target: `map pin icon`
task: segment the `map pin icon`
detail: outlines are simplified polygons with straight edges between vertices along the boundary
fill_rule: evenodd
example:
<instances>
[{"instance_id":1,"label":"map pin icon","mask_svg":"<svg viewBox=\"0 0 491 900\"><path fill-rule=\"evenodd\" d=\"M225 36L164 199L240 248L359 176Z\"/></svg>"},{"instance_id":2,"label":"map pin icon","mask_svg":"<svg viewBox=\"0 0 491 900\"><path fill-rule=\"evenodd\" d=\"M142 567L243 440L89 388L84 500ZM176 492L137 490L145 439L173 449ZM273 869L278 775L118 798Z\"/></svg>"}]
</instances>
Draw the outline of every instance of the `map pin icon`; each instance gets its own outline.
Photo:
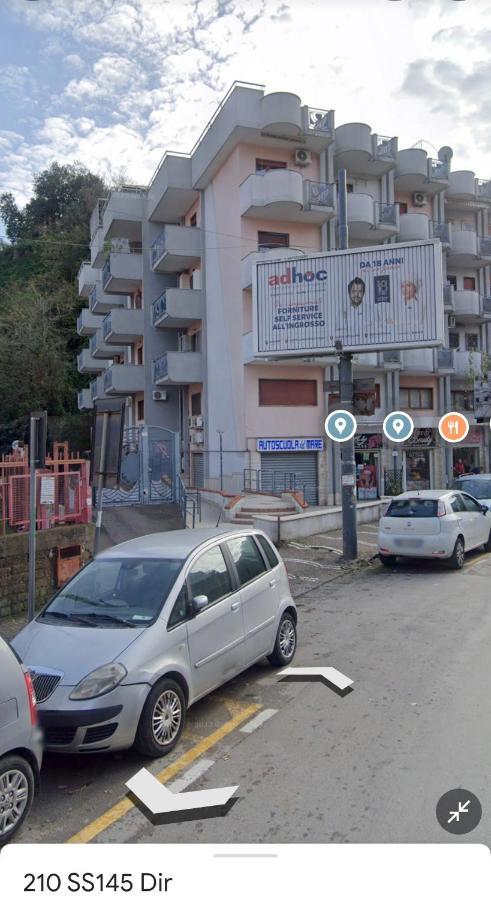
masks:
<instances>
[{"instance_id":1,"label":"map pin icon","mask_svg":"<svg viewBox=\"0 0 491 900\"><path fill-rule=\"evenodd\" d=\"M345 430L346 426L346 421L342 418L337 418L334 423L335 427L339 433L340 434Z\"/></svg>"},{"instance_id":2,"label":"map pin icon","mask_svg":"<svg viewBox=\"0 0 491 900\"><path fill-rule=\"evenodd\" d=\"M402 419L395 419L393 422L393 428L397 435L399 436L399 435L402 431L404 427L404 423Z\"/></svg>"}]
</instances>

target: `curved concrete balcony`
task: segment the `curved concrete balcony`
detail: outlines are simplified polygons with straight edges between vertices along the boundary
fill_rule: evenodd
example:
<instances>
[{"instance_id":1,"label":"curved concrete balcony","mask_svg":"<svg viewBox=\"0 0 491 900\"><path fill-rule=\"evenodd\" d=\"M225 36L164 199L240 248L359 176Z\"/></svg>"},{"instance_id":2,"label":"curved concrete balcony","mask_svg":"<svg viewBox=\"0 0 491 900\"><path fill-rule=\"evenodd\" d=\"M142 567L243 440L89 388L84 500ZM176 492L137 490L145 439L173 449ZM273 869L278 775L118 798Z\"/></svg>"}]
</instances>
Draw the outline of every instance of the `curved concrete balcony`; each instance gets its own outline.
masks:
<instances>
[{"instance_id":1,"label":"curved concrete balcony","mask_svg":"<svg viewBox=\"0 0 491 900\"><path fill-rule=\"evenodd\" d=\"M77 368L80 373L99 373L106 369L108 362L107 360L97 359L93 357L89 348L85 348L77 355Z\"/></svg>"},{"instance_id":2,"label":"curved concrete balcony","mask_svg":"<svg viewBox=\"0 0 491 900\"><path fill-rule=\"evenodd\" d=\"M478 351L457 350L454 354L454 361L455 375L459 377L464 377L473 381L474 377L481 373L482 365L482 353Z\"/></svg>"},{"instance_id":3,"label":"curved concrete balcony","mask_svg":"<svg viewBox=\"0 0 491 900\"><path fill-rule=\"evenodd\" d=\"M92 288L100 279L100 272L93 268L90 261L83 261L79 267L78 276L78 290L79 296L85 297L89 296Z\"/></svg>"},{"instance_id":4,"label":"curved concrete balcony","mask_svg":"<svg viewBox=\"0 0 491 900\"><path fill-rule=\"evenodd\" d=\"M452 229L450 244L448 252L448 261L450 266L474 266L479 265L479 241L477 233L472 230L460 229L454 225Z\"/></svg>"},{"instance_id":5,"label":"curved concrete balcony","mask_svg":"<svg viewBox=\"0 0 491 900\"><path fill-rule=\"evenodd\" d=\"M250 289L252 286L252 281L254 269L254 263L257 261L268 261L290 259L305 256L303 251L290 248L279 248L261 251L253 251L246 255L242 260L242 289Z\"/></svg>"},{"instance_id":6,"label":"curved concrete balcony","mask_svg":"<svg viewBox=\"0 0 491 900\"><path fill-rule=\"evenodd\" d=\"M377 177L387 172L395 167L397 155L397 138L372 134L370 126L363 123L348 123L335 128L335 151L334 156L336 168L345 167L349 173L370 175Z\"/></svg>"},{"instance_id":7,"label":"curved concrete balcony","mask_svg":"<svg viewBox=\"0 0 491 900\"><path fill-rule=\"evenodd\" d=\"M114 364L108 368L104 374L103 383L104 392L109 396L116 395L121 395L128 396L132 394L143 392L145 388L145 366L137 364Z\"/></svg>"},{"instance_id":8,"label":"curved concrete balcony","mask_svg":"<svg viewBox=\"0 0 491 900\"><path fill-rule=\"evenodd\" d=\"M130 294L137 290L141 285L143 274L143 264L141 252L115 251L111 251L109 257L104 265L102 272L102 284L104 292L110 294Z\"/></svg>"},{"instance_id":9,"label":"curved concrete balcony","mask_svg":"<svg viewBox=\"0 0 491 900\"><path fill-rule=\"evenodd\" d=\"M452 294L454 315L459 319L463 321L471 321L477 318L482 320L483 316L482 304L480 295L477 291L469 290L454 290Z\"/></svg>"},{"instance_id":10,"label":"curved concrete balcony","mask_svg":"<svg viewBox=\"0 0 491 900\"><path fill-rule=\"evenodd\" d=\"M261 101L262 130L272 136L299 140L302 136L303 130L301 100L296 94L285 92L273 92L264 96Z\"/></svg>"},{"instance_id":11,"label":"curved concrete balcony","mask_svg":"<svg viewBox=\"0 0 491 900\"><path fill-rule=\"evenodd\" d=\"M106 344L111 346L118 345L131 345L137 342L143 336L144 328L144 313L143 309L135 309L122 308L112 310L102 323L102 332L103 338Z\"/></svg>"},{"instance_id":12,"label":"curved concrete balcony","mask_svg":"<svg viewBox=\"0 0 491 900\"><path fill-rule=\"evenodd\" d=\"M116 345L110 346L106 343L101 329L97 329L99 330L89 338L89 349L91 354L94 359L113 359L115 355L123 353L125 349L123 345Z\"/></svg>"},{"instance_id":13,"label":"curved concrete balcony","mask_svg":"<svg viewBox=\"0 0 491 900\"><path fill-rule=\"evenodd\" d=\"M254 173L248 176L240 187L240 210L243 217L258 217L273 221L278 220L323 223L335 216L335 192L334 185L308 180L304 180L300 172L287 169L277 169L259 173Z\"/></svg>"},{"instance_id":14,"label":"curved concrete balcony","mask_svg":"<svg viewBox=\"0 0 491 900\"><path fill-rule=\"evenodd\" d=\"M406 350L402 351L402 367L403 371L419 372L423 374L428 374L433 372L435 368L434 363L434 353L432 348L423 348L422 349Z\"/></svg>"},{"instance_id":15,"label":"curved concrete balcony","mask_svg":"<svg viewBox=\"0 0 491 900\"><path fill-rule=\"evenodd\" d=\"M177 385L184 385L203 381L203 375L202 354L195 351L168 351L161 356L153 361L152 369L153 375L153 382L157 385L164 385L168 384Z\"/></svg>"},{"instance_id":16,"label":"curved concrete balcony","mask_svg":"<svg viewBox=\"0 0 491 900\"><path fill-rule=\"evenodd\" d=\"M426 151L418 148L410 148L398 151L395 178L396 190L412 192L421 192L433 194L445 189L448 185L449 173L448 164L437 159L428 158Z\"/></svg>"},{"instance_id":17,"label":"curved concrete balcony","mask_svg":"<svg viewBox=\"0 0 491 900\"><path fill-rule=\"evenodd\" d=\"M152 304L152 324L157 328L186 328L194 322L201 320L203 313L203 305L202 294L200 290L173 288L167 288Z\"/></svg>"},{"instance_id":18,"label":"curved concrete balcony","mask_svg":"<svg viewBox=\"0 0 491 900\"><path fill-rule=\"evenodd\" d=\"M397 238L399 242L423 240L428 240L430 233L430 220L427 214L421 213L405 213L400 215L399 220L399 232Z\"/></svg>"},{"instance_id":19,"label":"curved concrete balcony","mask_svg":"<svg viewBox=\"0 0 491 900\"><path fill-rule=\"evenodd\" d=\"M102 237L104 241L113 238L120 238L132 241L141 241L142 222L145 214L146 191L138 187L127 187L112 191L105 203L102 215Z\"/></svg>"},{"instance_id":20,"label":"curved concrete balcony","mask_svg":"<svg viewBox=\"0 0 491 900\"><path fill-rule=\"evenodd\" d=\"M109 313L114 307L126 306L126 295L106 294L102 287L102 283L100 282L92 288L89 298L89 307L91 312L97 316Z\"/></svg>"},{"instance_id":21,"label":"curved concrete balcony","mask_svg":"<svg viewBox=\"0 0 491 900\"><path fill-rule=\"evenodd\" d=\"M77 334L80 336L88 336L95 333L101 324L101 317L92 313L89 308L83 308L80 312L77 318Z\"/></svg>"},{"instance_id":22,"label":"curved concrete balcony","mask_svg":"<svg viewBox=\"0 0 491 900\"><path fill-rule=\"evenodd\" d=\"M192 181L192 169L191 158L188 154L172 153L166 153L160 163L149 186L147 203L149 220L156 222L178 223L196 201L199 195L198 191L193 188Z\"/></svg>"},{"instance_id":23,"label":"curved concrete balcony","mask_svg":"<svg viewBox=\"0 0 491 900\"><path fill-rule=\"evenodd\" d=\"M202 248L202 233L200 228L188 226L166 225L154 241L151 248L151 265L154 272L170 273L181 272L194 266L200 261Z\"/></svg>"},{"instance_id":24,"label":"curved concrete balcony","mask_svg":"<svg viewBox=\"0 0 491 900\"><path fill-rule=\"evenodd\" d=\"M471 201L476 199L476 181L475 172L468 170L459 170L450 173L448 187L446 193L446 200L456 200Z\"/></svg>"},{"instance_id":25,"label":"curved concrete balcony","mask_svg":"<svg viewBox=\"0 0 491 900\"><path fill-rule=\"evenodd\" d=\"M399 226L399 212L397 204L386 204L375 201L371 195L363 193L353 193L347 195L347 204L349 236L356 240L367 240L371 242L382 240L397 234Z\"/></svg>"},{"instance_id":26,"label":"curved concrete balcony","mask_svg":"<svg viewBox=\"0 0 491 900\"><path fill-rule=\"evenodd\" d=\"M78 391L77 402L79 411L88 410L93 409L93 400L91 394L90 388L85 388Z\"/></svg>"}]
</instances>

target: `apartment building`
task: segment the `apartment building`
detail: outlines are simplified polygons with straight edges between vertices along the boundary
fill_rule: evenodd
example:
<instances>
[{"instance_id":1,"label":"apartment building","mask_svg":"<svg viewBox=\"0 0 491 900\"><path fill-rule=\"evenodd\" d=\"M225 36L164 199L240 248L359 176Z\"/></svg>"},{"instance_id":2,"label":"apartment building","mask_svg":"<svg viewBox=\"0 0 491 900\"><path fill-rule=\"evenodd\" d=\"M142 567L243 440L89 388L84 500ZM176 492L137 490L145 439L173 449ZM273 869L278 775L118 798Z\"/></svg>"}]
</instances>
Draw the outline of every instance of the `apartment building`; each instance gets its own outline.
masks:
<instances>
[{"instance_id":1,"label":"apartment building","mask_svg":"<svg viewBox=\"0 0 491 900\"><path fill-rule=\"evenodd\" d=\"M397 136L380 135L364 122L335 126L335 111L305 106L296 95L285 92L266 94L261 86L235 83L189 154L166 152L148 187L122 187L99 201L91 217L91 258L79 268L79 293L89 299L79 318L78 333L89 336L89 345L78 357L79 370L94 375L89 387L79 394L79 409L90 409L95 399L105 396L126 397L127 424L167 428L180 433L181 468L190 484L239 490L245 478L259 486L304 484L308 501L323 504L335 501L339 482L339 448L327 442L322 423L337 399L331 384L337 377L336 357L301 358L285 361L254 359L252 337L252 272L257 259L301 256L338 247L336 181L338 168L347 169L349 247L437 238L443 246L447 347L356 355L355 377L376 379L376 415L360 417L356 445L359 497L366 500L390 488L391 479L406 487L439 487L451 480L455 459L490 469L490 428L475 421L473 406L473 375L487 369L491 328L491 182L478 179L472 171L451 171L452 149L443 146L434 159L418 147L399 149ZM417 425L410 441L401 447L388 446L382 434L382 419L393 409L406 409ZM463 410L471 422L468 438L457 448L442 445L437 428L439 416L452 409Z\"/></svg>"}]
</instances>

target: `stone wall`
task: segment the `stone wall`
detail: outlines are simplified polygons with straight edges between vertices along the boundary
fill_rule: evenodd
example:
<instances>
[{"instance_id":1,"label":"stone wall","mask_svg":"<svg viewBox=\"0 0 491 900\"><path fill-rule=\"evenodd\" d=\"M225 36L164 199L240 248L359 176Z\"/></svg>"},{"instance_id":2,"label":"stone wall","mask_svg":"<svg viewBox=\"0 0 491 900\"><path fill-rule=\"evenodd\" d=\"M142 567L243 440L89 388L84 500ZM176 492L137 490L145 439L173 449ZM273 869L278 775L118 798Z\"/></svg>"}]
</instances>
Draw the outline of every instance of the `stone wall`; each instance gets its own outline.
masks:
<instances>
[{"instance_id":1,"label":"stone wall","mask_svg":"<svg viewBox=\"0 0 491 900\"><path fill-rule=\"evenodd\" d=\"M57 563L58 549L81 545L82 564L91 557L93 548L94 525L65 525L42 531L36 533L36 607L41 606L57 588ZM28 533L0 536L0 618L21 613L27 608L28 579Z\"/></svg>"}]
</instances>

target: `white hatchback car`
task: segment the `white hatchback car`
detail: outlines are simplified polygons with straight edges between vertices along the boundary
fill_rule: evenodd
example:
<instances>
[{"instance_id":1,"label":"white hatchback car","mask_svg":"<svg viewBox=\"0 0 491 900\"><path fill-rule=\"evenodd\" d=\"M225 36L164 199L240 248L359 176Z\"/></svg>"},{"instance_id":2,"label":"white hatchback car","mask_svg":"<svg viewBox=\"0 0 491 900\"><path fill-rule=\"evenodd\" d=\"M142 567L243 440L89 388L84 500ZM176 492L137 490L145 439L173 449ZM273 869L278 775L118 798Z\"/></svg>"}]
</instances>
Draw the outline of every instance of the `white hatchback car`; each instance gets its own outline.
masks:
<instances>
[{"instance_id":1,"label":"white hatchback car","mask_svg":"<svg viewBox=\"0 0 491 900\"><path fill-rule=\"evenodd\" d=\"M482 545L486 551L491 552L491 512L468 494L457 490L424 490L406 492L394 498L379 522L379 559L385 565L392 565L398 557L419 557L447 559L453 568L459 569L463 566L466 552Z\"/></svg>"}]
</instances>

